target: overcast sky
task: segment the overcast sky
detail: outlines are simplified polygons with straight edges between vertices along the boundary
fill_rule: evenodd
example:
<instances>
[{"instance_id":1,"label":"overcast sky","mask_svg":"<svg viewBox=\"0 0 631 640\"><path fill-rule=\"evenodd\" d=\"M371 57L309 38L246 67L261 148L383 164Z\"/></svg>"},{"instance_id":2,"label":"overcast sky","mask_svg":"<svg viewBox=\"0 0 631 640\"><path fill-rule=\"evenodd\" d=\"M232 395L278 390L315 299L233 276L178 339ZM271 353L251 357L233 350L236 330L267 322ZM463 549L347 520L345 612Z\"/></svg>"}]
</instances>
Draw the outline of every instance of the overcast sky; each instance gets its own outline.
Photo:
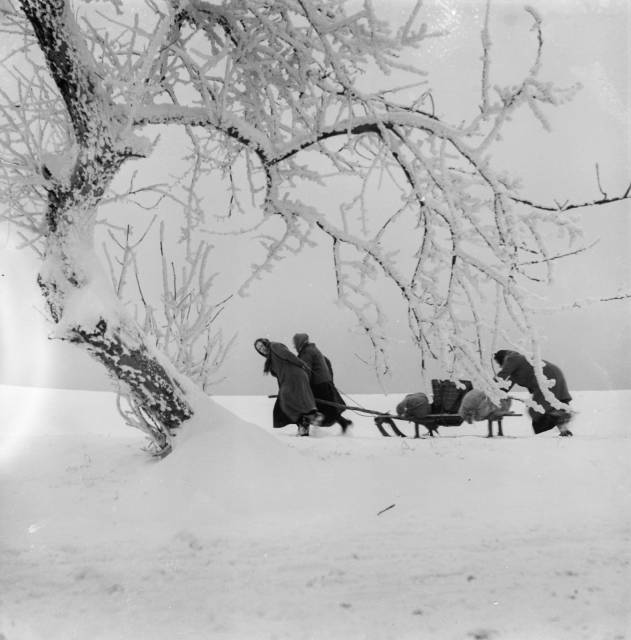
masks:
<instances>
[{"instance_id":1,"label":"overcast sky","mask_svg":"<svg viewBox=\"0 0 631 640\"><path fill-rule=\"evenodd\" d=\"M590 0L537 0L527 3L536 8L544 20L545 51L542 76L566 86L579 82L584 86L573 102L548 113L553 133L544 132L536 121L519 116L504 141L501 158L509 171L521 173L525 189L547 203L570 195L580 201L599 197L594 164L598 163L603 185L611 194L623 192L631 180L630 84L631 72L631 10L626 2L598 2ZM406 322L393 305L389 323L393 376L379 383L364 361L370 352L350 313L337 306L327 242L324 238L319 246L292 258L225 311L226 325L239 335L225 371L226 380L215 388L217 393L257 394L274 392L274 381L262 375L262 360L251 347L255 338L262 336L290 344L293 333L306 332L332 358L339 387L346 392L418 391L418 363L405 334ZM34 280L36 265L6 248L0 257L2 305L0 316L2 360L0 382L86 388L107 388L103 370L72 345L51 344ZM571 387L578 389L631 388L631 304L627 302L592 306L540 317L545 357L564 368ZM557 283L546 295L550 305L631 290L631 204L623 203L581 212L587 239L600 240L593 250L557 267ZM462 108L479 94L479 31L485 3L442 0L424 3L439 24L453 33L448 39L432 41L416 61L431 72L429 80L442 111L456 122ZM492 30L494 60L492 70L498 80L511 69L520 69L531 61L532 21L516 1L494 4ZM231 246L224 254L224 267L235 273L253 261L246 244ZM389 2L394 16L403 2ZM11 236L4 230L2 238L10 244ZM169 162L162 157L148 162Z\"/></svg>"}]
</instances>

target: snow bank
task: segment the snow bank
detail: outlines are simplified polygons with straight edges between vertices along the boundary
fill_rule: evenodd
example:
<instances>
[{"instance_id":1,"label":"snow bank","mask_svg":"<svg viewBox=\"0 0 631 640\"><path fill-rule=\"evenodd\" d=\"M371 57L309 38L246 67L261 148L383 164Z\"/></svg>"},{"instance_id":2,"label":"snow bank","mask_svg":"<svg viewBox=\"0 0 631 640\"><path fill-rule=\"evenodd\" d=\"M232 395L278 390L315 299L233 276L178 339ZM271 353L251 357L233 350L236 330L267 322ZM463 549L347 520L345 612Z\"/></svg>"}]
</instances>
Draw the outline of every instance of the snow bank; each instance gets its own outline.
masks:
<instances>
[{"instance_id":1,"label":"snow bank","mask_svg":"<svg viewBox=\"0 0 631 640\"><path fill-rule=\"evenodd\" d=\"M222 397L206 404L176 438L175 451L162 461L151 460L140 448L145 436L121 424L111 394L0 387L0 401L7 418L0 431L0 448L10 448L0 462L1 591L0 632L7 640L80 640L266 639L354 640L411 639L583 640L624 638L631 626L629 586L631 575L631 477L628 471L631 443L626 417L631 409L631 391L575 393L574 438L559 438L553 432L533 437L526 416L505 422L505 438L486 439L486 423L441 430L441 437L416 440L380 437L370 418L355 416L351 434L341 437L338 427L316 429L311 438L295 438L295 427L272 430L270 398ZM353 403L379 409L393 408L401 396L356 396Z\"/></svg>"},{"instance_id":2,"label":"snow bank","mask_svg":"<svg viewBox=\"0 0 631 640\"><path fill-rule=\"evenodd\" d=\"M218 404L207 398L194 402L195 415L174 437L174 452L162 461L152 465L125 498L131 512L136 511L140 502L143 506L143 518L155 518L176 527L192 524L198 525L200 518L212 526L222 527L221 521L236 527L236 520L246 518L254 514L272 517L279 511L294 510L300 511L307 495L312 493L310 478L314 475L313 462L304 455L287 447L255 425L239 418Z\"/></svg>"}]
</instances>

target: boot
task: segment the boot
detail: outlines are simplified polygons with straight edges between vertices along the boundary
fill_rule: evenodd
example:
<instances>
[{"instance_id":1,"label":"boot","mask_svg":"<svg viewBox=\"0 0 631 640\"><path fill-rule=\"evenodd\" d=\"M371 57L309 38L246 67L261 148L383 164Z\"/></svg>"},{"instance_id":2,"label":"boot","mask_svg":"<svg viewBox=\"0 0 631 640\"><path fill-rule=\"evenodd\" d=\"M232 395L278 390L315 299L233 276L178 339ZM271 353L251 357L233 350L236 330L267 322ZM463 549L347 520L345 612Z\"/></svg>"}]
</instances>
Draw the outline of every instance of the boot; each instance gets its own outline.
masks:
<instances>
[{"instance_id":1,"label":"boot","mask_svg":"<svg viewBox=\"0 0 631 640\"><path fill-rule=\"evenodd\" d=\"M310 421L308 416L301 416L299 420L297 425L298 429L297 434L299 436L309 436L309 429Z\"/></svg>"},{"instance_id":2,"label":"boot","mask_svg":"<svg viewBox=\"0 0 631 640\"><path fill-rule=\"evenodd\" d=\"M353 425L352 421L341 416L340 416L337 421L340 424L341 428L342 434L346 434L348 428L352 426Z\"/></svg>"},{"instance_id":3,"label":"boot","mask_svg":"<svg viewBox=\"0 0 631 640\"><path fill-rule=\"evenodd\" d=\"M574 435L569 429L567 425L573 417L571 413L567 412L563 412L563 415L559 419L557 426L559 430L561 437L570 437Z\"/></svg>"}]
</instances>

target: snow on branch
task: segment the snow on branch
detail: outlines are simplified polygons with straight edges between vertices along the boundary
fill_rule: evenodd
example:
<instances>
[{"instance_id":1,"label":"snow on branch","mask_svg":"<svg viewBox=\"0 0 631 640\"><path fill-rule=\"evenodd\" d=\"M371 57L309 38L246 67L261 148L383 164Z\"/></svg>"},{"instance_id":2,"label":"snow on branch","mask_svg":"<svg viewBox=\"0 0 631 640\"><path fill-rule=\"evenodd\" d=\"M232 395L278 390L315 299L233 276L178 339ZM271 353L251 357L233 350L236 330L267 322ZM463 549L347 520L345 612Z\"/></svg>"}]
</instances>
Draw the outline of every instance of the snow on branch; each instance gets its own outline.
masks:
<instances>
[{"instance_id":1,"label":"snow on branch","mask_svg":"<svg viewBox=\"0 0 631 640\"><path fill-rule=\"evenodd\" d=\"M567 201L553 205L539 203L516 195L511 195L511 198L514 202L528 206L538 210L559 213L570 211L572 210L604 205L631 199L631 183L621 195L609 197L604 197L582 202L573 202Z\"/></svg>"},{"instance_id":2,"label":"snow on branch","mask_svg":"<svg viewBox=\"0 0 631 640\"><path fill-rule=\"evenodd\" d=\"M419 0L392 30L381 4L364 1L348 6L334 0L243 0L218 4L205 0L134 5L112 0L108 12L89 3L75 12L69 0L20 0L29 25L13 52L33 72L14 75L16 87L0 90L0 183L8 188L0 196L10 207L8 218L30 242L44 244L85 218L82 232L92 233L96 219L112 225L106 252L117 292L131 296L133 274L146 332L177 366L204 385L223 360L229 342L216 333L228 295L215 299L212 248L204 239L229 227L256 229L257 256L238 291L243 294L252 283L323 236L331 245L331 267L340 301L355 314L384 372L388 344L380 289L385 281L395 290L423 362L437 358L451 375L463 372L490 385L484 366L505 322L522 332L530 353L538 352L531 286L552 281L554 264L584 249L551 246L554 236L571 245L580 232L566 211L628 199L631 186L618 196L606 195L598 172L599 199L548 206L519 191L519 180L495 166L494 147L518 110L524 110L548 128L547 112L574 97L576 87L560 88L544 79L544 16L526 7L532 25L533 59L524 73L503 87L494 82L493 56L502 55L492 41L489 1L481 29L480 97L465 122L450 122L441 112L426 70L410 63L408 54L439 34L422 21L423 5ZM149 206L170 204L161 221L162 308L151 301L127 222L115 227L101 207L142 193L157 195ZM147 134L182 129L184 169L167 184L156 180L114 188L114 179L125 162L157 153L160 137ZM176 209L180 214L181 263L165 250L164 222ZM311 195L330 184L343 185L319 200ZM393 194L387 203L379 198L385 191Z\"/></svg>"}]
</instances>

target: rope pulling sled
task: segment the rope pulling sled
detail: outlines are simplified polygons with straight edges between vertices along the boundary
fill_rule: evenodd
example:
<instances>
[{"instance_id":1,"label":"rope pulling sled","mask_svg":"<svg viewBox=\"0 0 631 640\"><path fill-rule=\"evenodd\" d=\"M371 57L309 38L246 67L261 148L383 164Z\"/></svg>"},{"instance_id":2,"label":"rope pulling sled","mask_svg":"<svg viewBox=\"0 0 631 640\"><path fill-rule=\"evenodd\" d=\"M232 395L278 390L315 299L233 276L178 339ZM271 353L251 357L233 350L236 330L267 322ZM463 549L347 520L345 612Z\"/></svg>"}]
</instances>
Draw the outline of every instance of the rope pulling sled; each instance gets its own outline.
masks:
<instances>
[{"instance_id":1,"label":"rope pulling sled","mask_svg":"<svg viewBox=\"0 0 631 640\"><path fill-rule=\"evenodd\" d=\"M457 383L450 380L440 380L432 379L433 401L430 406L426 394L419 393L406 396L403 402L398 405L396 414L368 409L363 407L343 404L316 398L317 403L357 412L374 416L373 420L381 435L388 437L394 435L400 437L409 437L396 426L395 421L411 422L414 426L414 438L421 438L419 431L422 424L432 438L441 426L450 427L461 426L465 420L459 413L463 396L473 389L471 381L461 380ZM503 417L517 417L524 414L509 411L510 401L487 415L487 437L493 437L493 422L497 423L497 436L503 436ZM406 401L410 401L414 405L411 411L404 412L399 409ZM392 430L392 434L387 431L386 425Z\"/></svg>"}]
</instances>

